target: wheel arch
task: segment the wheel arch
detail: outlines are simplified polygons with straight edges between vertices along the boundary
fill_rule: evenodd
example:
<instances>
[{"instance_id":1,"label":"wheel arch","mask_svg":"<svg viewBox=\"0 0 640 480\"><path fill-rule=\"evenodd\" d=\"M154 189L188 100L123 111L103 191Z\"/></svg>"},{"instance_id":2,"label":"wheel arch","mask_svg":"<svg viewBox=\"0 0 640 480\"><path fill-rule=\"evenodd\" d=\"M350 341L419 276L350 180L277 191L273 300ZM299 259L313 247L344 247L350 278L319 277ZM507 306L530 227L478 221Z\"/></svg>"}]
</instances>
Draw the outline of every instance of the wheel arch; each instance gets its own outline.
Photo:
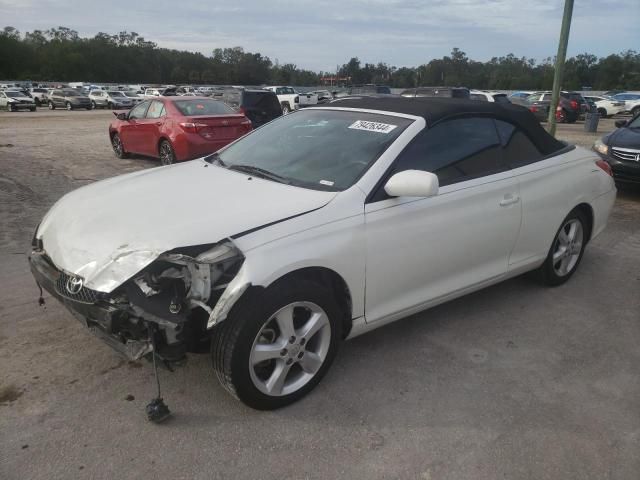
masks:
<instances>
[{"instance_id":1,"label":"wheel arch","mask_svg":"<svg viewBox=\"0 0 640 480\"><path fill-rule=\"evenodd\" d=\"M239 307L242 303L259 301L261 296L267 294L269 289L279 284L299 280L311 281L328 287L336 300L343 315L342 319L342 335L345 339L349 334L352 328L353 304L351 291L346 281L341 275L331 268L316 266L304 266L287 272L274 279L265 285L252 284L250 281L240 280L234 288L238 293L237 298L233 298L235 292L224 293L217 303L223 302L221 310L226 310L222 317L214 320L208 325L208 329L225 321L227 317L227 312ZM216 315L217 305L210 317ZM232 283L241 276L241 272Z\"/></svg>"},{"instance_id":2,"label":"wheel arch","mask_svg":"<svg viewBox=\"0 0 640 480\"><path fill-rule=\"evenodd\" d=\"M591 238L592 231L593 231L594 218L594 214L593 207L589 204L584 202L577 205L572 211L579 211L584 214L588 221L588 223L586 226L587 230L586 234L587 242L589 242Z\"/></svg>"}]
</instances>

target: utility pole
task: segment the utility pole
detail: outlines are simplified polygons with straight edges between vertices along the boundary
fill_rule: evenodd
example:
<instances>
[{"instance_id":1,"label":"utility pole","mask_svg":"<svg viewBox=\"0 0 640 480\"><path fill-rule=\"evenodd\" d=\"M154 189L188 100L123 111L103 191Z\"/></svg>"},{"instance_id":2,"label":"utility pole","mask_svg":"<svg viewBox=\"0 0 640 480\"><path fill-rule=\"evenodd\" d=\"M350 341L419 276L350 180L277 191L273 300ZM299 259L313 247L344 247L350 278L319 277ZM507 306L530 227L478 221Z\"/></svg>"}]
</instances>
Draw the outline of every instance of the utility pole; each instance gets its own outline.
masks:
<instances>
[{"instance_id":1,"label":"utility pole","mask_svg":"<svg viewBox=\"0 0 640 480\"><path fill-rule=\"evenodd\" d=\"M556 60L551 102L548 117L548 130L551 135L555 136L556 128L556 111L558 104L559 96L565 63L567 47L569 36L574 0L565 0L564 11Z\"/></svg>"}]
</instances>

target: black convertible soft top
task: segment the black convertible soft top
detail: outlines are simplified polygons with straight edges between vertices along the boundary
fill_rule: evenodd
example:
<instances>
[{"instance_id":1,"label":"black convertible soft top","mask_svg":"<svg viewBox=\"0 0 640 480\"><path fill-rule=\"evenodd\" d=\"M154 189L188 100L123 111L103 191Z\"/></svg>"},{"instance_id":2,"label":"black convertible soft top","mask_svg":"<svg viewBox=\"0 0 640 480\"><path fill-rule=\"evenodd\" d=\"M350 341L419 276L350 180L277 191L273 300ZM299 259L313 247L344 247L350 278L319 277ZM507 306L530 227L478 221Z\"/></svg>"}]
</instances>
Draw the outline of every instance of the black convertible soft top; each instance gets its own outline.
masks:
<instances>
[{"instance_id":1,"label":"black convertible soft top","mask_svg":"<svg viewBox=\"0 0 640 480\"><path fill-rule=\"evenodd\" d=\"M432 97L410 98L392 96L364 97L347 97L333 101L329 104L317 105L324 107L331 107L368 109L396 113L400 113L422 117L426 120L427 126L431 127L444 120L455 117L474 116L486 116L507 121L519 127L536 145L543 155L549 155L567 146L548 134L531 112L524 107L508 103L486 102L465 99Z\"/></svg>"}]
</instances>

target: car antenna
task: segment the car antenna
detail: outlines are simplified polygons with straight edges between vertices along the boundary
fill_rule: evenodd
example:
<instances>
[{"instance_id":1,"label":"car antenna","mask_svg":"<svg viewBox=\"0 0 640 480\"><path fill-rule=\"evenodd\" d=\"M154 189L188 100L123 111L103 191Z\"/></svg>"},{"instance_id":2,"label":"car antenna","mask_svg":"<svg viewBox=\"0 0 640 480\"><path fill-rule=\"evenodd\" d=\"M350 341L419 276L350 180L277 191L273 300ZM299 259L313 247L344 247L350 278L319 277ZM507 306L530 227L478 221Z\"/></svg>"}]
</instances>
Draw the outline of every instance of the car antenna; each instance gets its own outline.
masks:
<instances>
[{"instance_id":1,"label":"car antenna","mask_svg":"<svg viewBox=\"0 0 640 480\"><path fill-rule=\"evenodd\" d=\"M161 395L161 391L157 365L156 358L155 330L151 324L149 324L148 329L151 340L152 348L152 352L153 366L157 389L157 395L145 408L148 420L155 423L160 423L167 419L171 414L171 413L167 405L165 404Z\"/></svg>"}]
</instances>

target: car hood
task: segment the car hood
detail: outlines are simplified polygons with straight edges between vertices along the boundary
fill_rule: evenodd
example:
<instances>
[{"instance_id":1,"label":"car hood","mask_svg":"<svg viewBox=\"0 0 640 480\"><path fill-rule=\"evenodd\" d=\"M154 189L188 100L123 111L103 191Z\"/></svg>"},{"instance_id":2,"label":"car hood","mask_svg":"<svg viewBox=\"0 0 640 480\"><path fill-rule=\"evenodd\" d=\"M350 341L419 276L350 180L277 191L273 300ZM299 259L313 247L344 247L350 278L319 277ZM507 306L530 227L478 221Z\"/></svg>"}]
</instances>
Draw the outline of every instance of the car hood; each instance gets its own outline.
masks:
<instances>
[{"instance_id":1,"label":"car hood","mask_svg":"<svg viewBox=\"0 0 640 480\"><path fill-rule=\"evenodd\" d=\"M254 177L210 164L201 159L185 163L142 171L102 181L83 187L64 196L52 207L39 226L36 236L40 239L44 250L56 266L68 273L81 276L88 288L104 292L110 292L166 251L181 247L216 243L226 238L323 207L335 197L335 192L318 191L296 187Z\"/></svg>"},{"instance_id":2,"label":"car hood","mask_svg":"<svg viewBox=\"0 0 640 480\"><path fill-rule=\"evenodd\" d=\"M605 136L604 143L610 146L616 147L640 149L640 129L620 128Z\"/></svg>"}]
</instances>

